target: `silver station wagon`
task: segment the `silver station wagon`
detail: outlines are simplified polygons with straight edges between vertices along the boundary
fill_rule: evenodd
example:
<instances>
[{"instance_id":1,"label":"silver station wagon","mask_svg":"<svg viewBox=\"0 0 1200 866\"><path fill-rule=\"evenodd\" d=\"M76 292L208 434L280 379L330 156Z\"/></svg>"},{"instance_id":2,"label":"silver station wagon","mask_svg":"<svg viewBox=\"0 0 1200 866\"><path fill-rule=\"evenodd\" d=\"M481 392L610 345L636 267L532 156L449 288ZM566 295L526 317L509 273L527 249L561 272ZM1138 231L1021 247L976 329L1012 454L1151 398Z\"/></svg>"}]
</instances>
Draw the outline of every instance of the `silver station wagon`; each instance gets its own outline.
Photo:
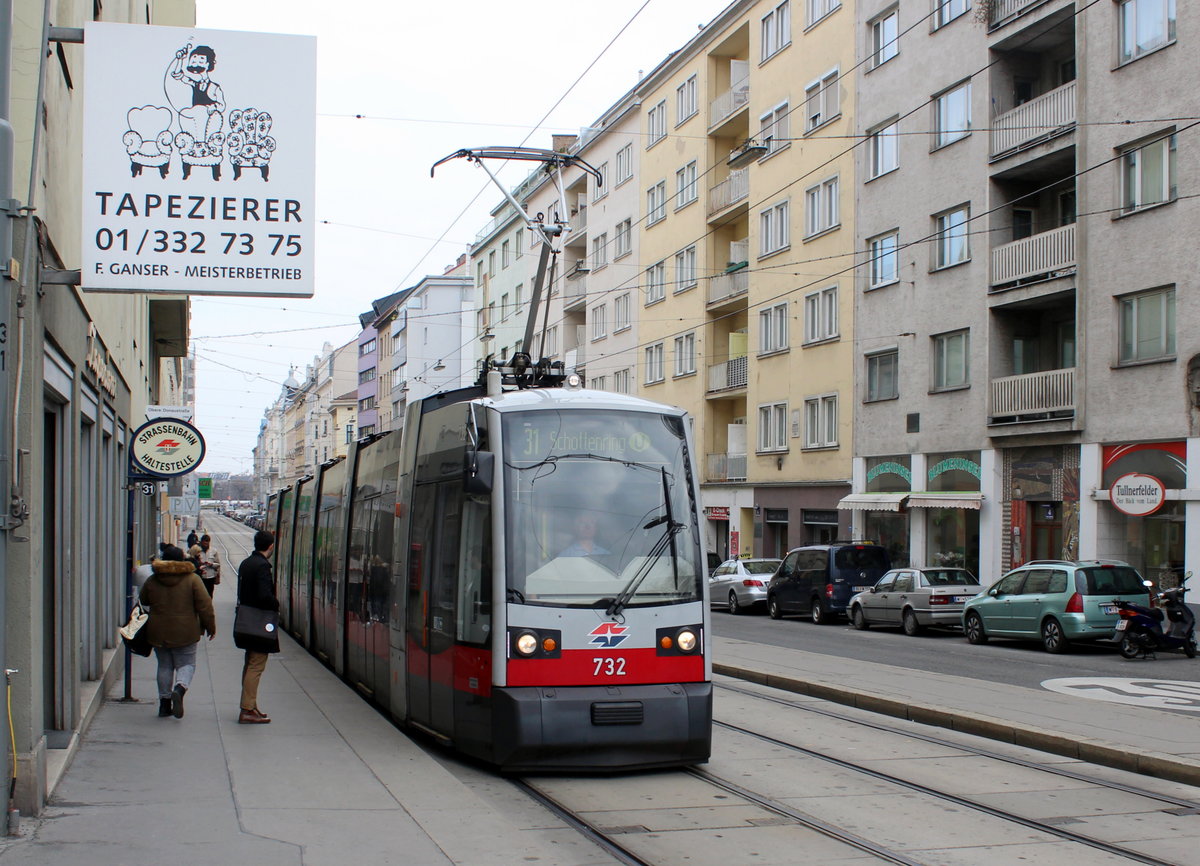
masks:
<instances>
[{"instance_id":1,"label":"silver station wagon","mask_svg":"<svg viewBox=\"0 0 1200 866\"><path fill-rule=\"evenodd\" d=\"M868 590L856 594L850 601L849 616L855 628L862 630L874 625L901 627L906 635L914 636L927 626L959 626L965 602L982 591L977 578L967 570L959 568L930 567L894 569L886 573Z\"/></svg>"}]
</instances>

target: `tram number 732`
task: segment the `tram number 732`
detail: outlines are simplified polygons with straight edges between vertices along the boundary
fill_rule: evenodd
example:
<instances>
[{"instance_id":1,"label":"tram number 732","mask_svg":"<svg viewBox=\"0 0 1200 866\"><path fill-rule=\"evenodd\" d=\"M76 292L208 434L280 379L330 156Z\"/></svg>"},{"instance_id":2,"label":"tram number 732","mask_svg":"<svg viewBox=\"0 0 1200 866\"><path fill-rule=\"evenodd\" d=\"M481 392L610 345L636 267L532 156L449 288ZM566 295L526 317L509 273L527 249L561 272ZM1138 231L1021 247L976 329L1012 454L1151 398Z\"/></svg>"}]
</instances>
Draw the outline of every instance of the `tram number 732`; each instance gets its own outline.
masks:
<instances>
[{"instance_id":1,"label":"tram number 732","mask_svg":"<svg viewBox=\"0 0 1200 866\"><path fill-rule=\"evenodd\" d=\"M593 676L625 676L626 659L623 657L594 657L592 660L595 666Z\"/></svg>"}]
</instances>

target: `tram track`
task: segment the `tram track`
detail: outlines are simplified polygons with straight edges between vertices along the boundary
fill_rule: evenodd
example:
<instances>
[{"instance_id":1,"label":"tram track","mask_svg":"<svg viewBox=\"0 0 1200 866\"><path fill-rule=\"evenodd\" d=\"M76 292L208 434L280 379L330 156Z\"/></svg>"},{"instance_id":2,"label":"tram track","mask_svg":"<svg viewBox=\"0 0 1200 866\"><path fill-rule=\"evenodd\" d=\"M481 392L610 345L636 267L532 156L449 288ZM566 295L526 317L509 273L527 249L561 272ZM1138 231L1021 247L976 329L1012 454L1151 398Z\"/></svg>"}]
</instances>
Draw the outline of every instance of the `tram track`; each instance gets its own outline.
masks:
<instances>
[{"instance_id":1,"label":"tram track","mask_svg":"<svg viewBox=\"0 0 1200 866\"><path fill-rule=\"evenodd\" d=\"M872 779L1024 827L1028 829L1136 862L1158 866L1179 866L1175 862L1160 859L1136 850L1111 843L960 795L894 775L735 724L714 718L714 726L799 754L831 764L841 769L866 776ZM726 685L714 684L719 688L800 710L811 711L846 723L908 737L980 757L984 757L1067 778L1094 786L1131 794L1174 806L1184 812L1199 809L1200 805L1192 801L1094 777L980 749L883 725L872 723Z\"/></svg>"}]
</instances>

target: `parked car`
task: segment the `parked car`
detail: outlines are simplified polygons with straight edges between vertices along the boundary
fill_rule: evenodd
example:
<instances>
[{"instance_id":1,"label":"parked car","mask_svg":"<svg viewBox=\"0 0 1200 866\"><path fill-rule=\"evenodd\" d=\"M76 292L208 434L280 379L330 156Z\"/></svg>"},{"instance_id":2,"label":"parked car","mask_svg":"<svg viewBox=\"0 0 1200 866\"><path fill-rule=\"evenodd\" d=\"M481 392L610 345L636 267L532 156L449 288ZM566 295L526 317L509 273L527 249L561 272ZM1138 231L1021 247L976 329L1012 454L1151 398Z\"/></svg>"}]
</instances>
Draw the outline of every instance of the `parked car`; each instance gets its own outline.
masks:
<instances>
[{"instance_id":1,"label":"parked car","mask_svg":"<svg viewBox=\"0 0 1200 866\"><path fill-rule=\"evenodd\" d=\"M805 546L789 551L768 584L768 612L775 620L786 614L806 614L817 624L829 623L836 616L845 614L851 597L855 594L871 588L890 567L890 560L885 549L870 542L838 542L833 544Z\"/></svg>"},{"instance_id":2,"label":"parked car","mask_svg":"<svg viewBox=\"0 0 1200 866\"><path fill-rule=\"evenodd\" d=\"M710 606L729 610L733 614L738 614L756 607L765 606L767 597L767 583L782 561L778 559L760 558L756 559L730 559L721 564L714 570L710 580Z\"/></svg>"},{"instance_id":3,"label":"parked car","mask_svg":"<svg viewBox=\"0 0 1200 866\"><path fill-rule=\"evenodd\" d=\"M927 626L960 627L964 603L981 590L978 579L966 569L958 568L933 567L894 569L886 573L870 590L858 593L850 601L849 618L856 629L863 630L873 625L902 627L906 635L914 636Z\"/></svg>"},{"instance_id":4,"label":"parked car","mask_svg":"<svg viewBox=\"0 0 1200 866\"><path fill-rule=\"evenodd\" d=\"M1118 618L1116 600L1148 604L1149 592L1138 571L1126 563L1098 561L1054 561L1031 561L1006 574L992 586L965 604L962 621L967 640L973 644L983 644L991 637L1040 639L1046 652L1062 653L1072 642L1111 640Z\"/></svg>"}]
</instances>

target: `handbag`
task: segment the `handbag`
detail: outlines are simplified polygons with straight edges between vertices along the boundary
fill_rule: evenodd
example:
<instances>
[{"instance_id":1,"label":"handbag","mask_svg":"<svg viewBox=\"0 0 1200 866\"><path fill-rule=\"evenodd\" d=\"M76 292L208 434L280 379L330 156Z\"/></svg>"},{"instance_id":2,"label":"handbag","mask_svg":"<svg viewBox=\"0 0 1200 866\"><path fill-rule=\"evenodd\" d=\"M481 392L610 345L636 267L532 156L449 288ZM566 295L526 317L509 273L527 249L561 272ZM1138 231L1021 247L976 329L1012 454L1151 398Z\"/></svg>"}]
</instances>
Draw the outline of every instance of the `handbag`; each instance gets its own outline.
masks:
<instances>
[{"instance_id":1,"label":"handbag","mask_svg":"<svg viewBox=\"0 0 1200 866\"><path fill-rule=\"evenodd\" d=\"M135 604L131 612L129 620L126 625L119 627L118 631L126 647L132 652L141 656L150 656L152 649L148 637L148 632L144 627L149 619L149 609L142 606L140 602Z\"/></svg>"},{"instance_id":2,"label":"handbag","mask_svg":"<svg viewBox=\"0 0 1200 866\"><path fill-rule=\"evenodd\" d=\"M279 653L278 625L279 615L277 611L238 604L235 613L233 632L235 646L241 649L267 653Z\"/></svg>"}]
</instances>

